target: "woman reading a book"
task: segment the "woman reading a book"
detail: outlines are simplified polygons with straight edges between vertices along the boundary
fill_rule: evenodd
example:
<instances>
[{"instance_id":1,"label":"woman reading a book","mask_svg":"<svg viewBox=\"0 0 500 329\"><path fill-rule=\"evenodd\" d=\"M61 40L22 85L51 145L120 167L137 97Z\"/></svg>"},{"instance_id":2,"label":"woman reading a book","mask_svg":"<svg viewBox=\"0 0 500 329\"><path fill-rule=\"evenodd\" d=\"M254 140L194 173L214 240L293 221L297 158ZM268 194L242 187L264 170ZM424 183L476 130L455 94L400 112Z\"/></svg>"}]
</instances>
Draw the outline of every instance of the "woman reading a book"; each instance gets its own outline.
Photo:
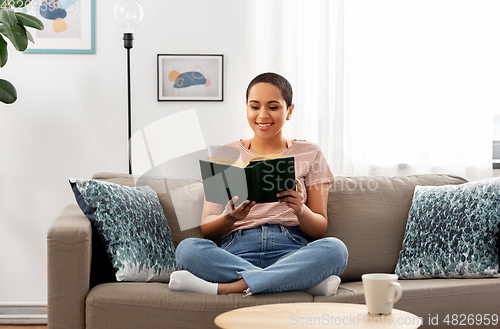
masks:
<instances>
[{"instance_id":1,"label":"woman reading a book","mask_svg":"<svg viewBox=\"0 0 500 329\"><path fill-rule=\"evenodd\" d=\"M250 294L303 290L315 295L331 295L336 293L340 280L339 276L347 264L348 253L344 244L336 238L323 238L327 227L327 207L329 186L334 180L322 151L316 144L301 140L287 140L282 133L282 127L290 118L294 109L292 102L292 87L283 76L273 73L265 73L253 78L247 89L246 101L248 122L254 133L254 138L245 141L239 140L219 148L214 155L220 157L245 161L257 155L295 156L295 189L285 190L276 194L280 202L256 203L252 200L238 201L238 196L231 199L227 205L212 203L205 200L202 213L201 230L205 239L191 238L183 240L177 247L176 258L179 270L171 274L170 290L217 294L242 293ZM214 239L222 239L220 248L214 243Z\"/></svg>"}]
</instances>

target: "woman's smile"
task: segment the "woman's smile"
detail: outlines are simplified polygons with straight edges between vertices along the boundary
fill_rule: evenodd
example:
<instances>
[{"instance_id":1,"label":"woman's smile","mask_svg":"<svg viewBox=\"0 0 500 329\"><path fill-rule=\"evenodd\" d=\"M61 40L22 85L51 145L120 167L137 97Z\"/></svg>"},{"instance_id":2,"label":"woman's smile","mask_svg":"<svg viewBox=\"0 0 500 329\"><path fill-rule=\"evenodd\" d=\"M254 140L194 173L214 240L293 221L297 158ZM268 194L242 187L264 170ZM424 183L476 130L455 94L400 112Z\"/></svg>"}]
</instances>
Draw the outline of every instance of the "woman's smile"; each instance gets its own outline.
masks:
<instances>
[{"instance_id":1,"label":"woman's smile","mask_svg":"<svg viewBox=\"0 0 500 329\"><path fill-rule=\"evenodd\" d=\"M273 123L257 123L258 128L262 131L264 131L270 128Z\"/></svg>"}]
</instances>

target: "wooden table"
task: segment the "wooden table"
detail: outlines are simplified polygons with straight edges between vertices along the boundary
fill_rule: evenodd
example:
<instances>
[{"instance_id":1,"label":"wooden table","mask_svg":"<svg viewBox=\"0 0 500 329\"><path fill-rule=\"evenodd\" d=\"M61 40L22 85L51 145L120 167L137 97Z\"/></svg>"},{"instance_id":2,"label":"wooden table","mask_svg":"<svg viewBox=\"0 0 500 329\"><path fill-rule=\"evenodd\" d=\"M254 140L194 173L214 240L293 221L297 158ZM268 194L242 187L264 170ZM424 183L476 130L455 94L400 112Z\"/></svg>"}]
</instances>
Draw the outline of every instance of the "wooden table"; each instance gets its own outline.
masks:
<instances>
[{"instance_id":1,"label":"wooden table","mask_svg":"<svg viewBox=\"0 0 500 329\"><path fill-rule=\"evenodd\" d=\"M221 314L215 318L215 324L220 328L228 329L267 328L295 328L299 327L312 328L400 328L406 329L417 328L422 324L422 319L411 313L395 309L388 315L376 315L368 314L366 305L362 304L334 303L292 303L272 304L241 308L237 309Z\"/></svg>"}]
</instances>

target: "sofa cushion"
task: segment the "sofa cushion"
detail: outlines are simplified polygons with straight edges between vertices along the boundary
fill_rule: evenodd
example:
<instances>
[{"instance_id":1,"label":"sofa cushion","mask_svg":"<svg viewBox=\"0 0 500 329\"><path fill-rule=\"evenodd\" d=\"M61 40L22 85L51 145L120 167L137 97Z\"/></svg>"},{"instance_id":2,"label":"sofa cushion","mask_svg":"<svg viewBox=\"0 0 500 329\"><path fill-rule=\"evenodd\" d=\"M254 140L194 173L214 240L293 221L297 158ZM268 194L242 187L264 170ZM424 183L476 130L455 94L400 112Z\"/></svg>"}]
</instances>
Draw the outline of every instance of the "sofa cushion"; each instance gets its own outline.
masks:
<instances>
[{"instance_id":1,"label":"sofa cushion","mask_svg":"<svg viewBox=\"0 0 500 329\"><path fill-rule=\"evenodd\" d=\"M264 304L302 302L312 302L313 298L309 293L295 291L267 294L258 294L244 297L245 293L224 295L214 295L186 292L171 291L167 284L155 283L106 283L94 287L89 293L86 300L86 328L102 328L111 329L132 328L217 328L214 323L215 317L224 312L237 308Z\"/></svg>"},{"instance_id":2,"label":"sofa cushion","mask_svg":"<svg viewBox=\"0 0 500 329\"><path fill-rule=\"evenodd\" d=\"M404 237L402 250L400 251L395 273L401 278L412 279L442 277L470 278L499 276L499 264L497 244L500 227L500 178L467 183L457 186L442 186L438 187L416 186Z\"/></svg>"},{"instance_id":3,"label":"sofa cushion","mask_svg":"<svg viewBox=\"0 0 500 329\"><path fill-rule=\"evenodd\" d=\"M326 236L337 237L345 243L349 252L349 258L347 266L341 277L343 282L360 280L362 274L373 272L393 273L397 262L399 252L401 248L414 189L416 185L433 186L452 184L461 184L467 181L459 176L440 174L417 175L393 177L381 176L359 176L353 177L337 176L334 183L330 186L328 208L328 225Z\"/></svg>"},{"instance_id":4,"label":"sofa cushion","mask_svg":"<svg viewBox=\"0 0 500 329\"><path fill-rule=\"evenodd\" d=\"M169 282L170 274L176 269L175 252L170 231L156 193L150 187L128 187L117 184L102 181L73 179L71 183L75 196L80 207L95 228L116 271L116 280L121 281L152 281Z\"/></svg>"},{"instance_id":5,"label":"sofa cushion","mask_svg":"<svg viewBox=\"0 0 500 329\"><path fill-rule=\"evenodd\" d=\"M98 180L116 183L127 186L150 186L157 194L171 230L173 242L175 247L184 239L190 237L194 237L203 238L200 228L202 205L203 207L203 187L200 181L192 179L184 179L149 176L139 176L117 173L102 172L95 174L92 178Z\"/></svg>"},{"instance_id":6,"label":"sofa cushion","mask_svg":"<svg viewBox=\"0 0 500 329\"><path fill-rule=\"evenodd\" d=\"M259 294L243 297L244 294L214 295L170 291L168 285L159 283L113 283L101 284L90 291L86 300L86 327L91 328L115 329L128 328L217 328L213 321L217 315L236 308L275 303L307 302L352 303L365 304L362 282L341 283L337 294L332 296L312 296L304 292L287 292L268 294ZM404 296L395 304L395 308L407 311L423 318L425 325L429 324L429 319L439 313L439 324L444 324L443 320L447 314L451 317L450 313L461 314L491 314L498 314L498 305L500 301L500 279L456 279L400 280Z\"/></svg>"}]
</instances>

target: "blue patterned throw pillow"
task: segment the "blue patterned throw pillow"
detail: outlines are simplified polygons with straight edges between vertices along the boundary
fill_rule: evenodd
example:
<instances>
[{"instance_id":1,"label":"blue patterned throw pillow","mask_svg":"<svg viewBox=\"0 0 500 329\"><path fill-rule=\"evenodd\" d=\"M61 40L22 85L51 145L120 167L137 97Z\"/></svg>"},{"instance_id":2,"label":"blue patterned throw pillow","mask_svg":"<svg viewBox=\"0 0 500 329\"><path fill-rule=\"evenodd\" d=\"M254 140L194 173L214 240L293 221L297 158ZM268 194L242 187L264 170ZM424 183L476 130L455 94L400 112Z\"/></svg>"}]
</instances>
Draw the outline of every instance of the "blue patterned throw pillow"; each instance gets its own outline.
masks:
<instances>
[{"instance_id":1,"label":"blue patterned throw pillow","mask_svg":"<svg viewBox=\"0 0 500 329\"><path fill-rule=\"evenodd\" d=\"M499 266L498 243L500 227L500 179L497 178L451 186L416 186L402 246L398 259L395 272L402 279L439 278L464 278L499 277Z\"/></svg>"},{"instance_id":2,"label":"blue patterned throw pillow","mask_svg":"<svg viewBox=\"0 0 500 329\"><path fill-rule=\"evenodd\" d=\"M170 230L156 192L147 186L143 187L129 187L107 182L88 180L70 179L77 202L82 210L91 222L93 227L100 237L111 263L114 268L117 281L168 282L172 272L176 270L175 251Z\"/></svg>"}]
</instances>

